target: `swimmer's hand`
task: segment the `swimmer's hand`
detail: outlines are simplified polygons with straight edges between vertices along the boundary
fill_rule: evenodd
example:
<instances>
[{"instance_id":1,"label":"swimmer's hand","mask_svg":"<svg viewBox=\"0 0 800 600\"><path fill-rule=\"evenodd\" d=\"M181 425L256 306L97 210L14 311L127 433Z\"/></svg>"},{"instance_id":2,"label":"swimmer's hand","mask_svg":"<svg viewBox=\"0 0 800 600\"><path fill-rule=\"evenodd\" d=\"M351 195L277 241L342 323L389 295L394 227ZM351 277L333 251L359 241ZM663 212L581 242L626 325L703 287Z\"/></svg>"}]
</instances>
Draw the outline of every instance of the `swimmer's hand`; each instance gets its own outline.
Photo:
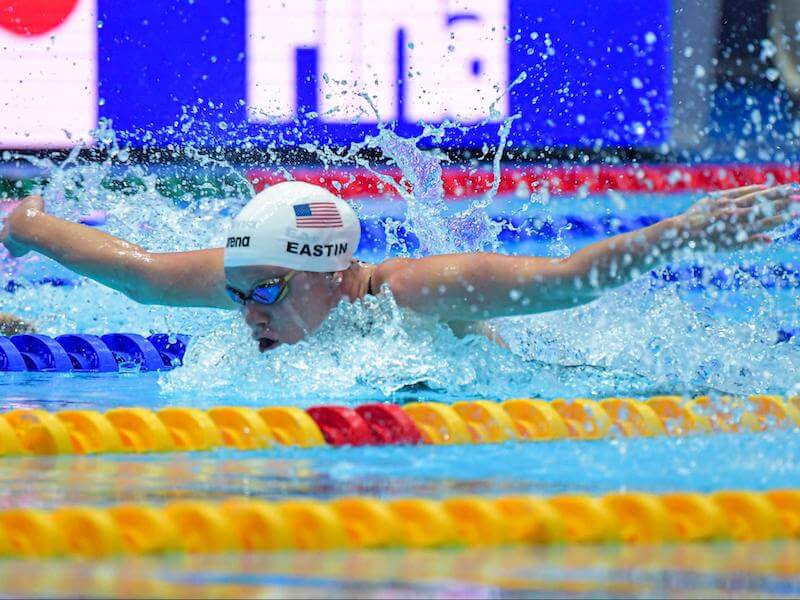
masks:
<instances>
[{"instance_id":1,"label":"swimmer's hand","mask_svg":"<svg viewBox=\"0 0 800 600\"><path fill-rule=\"evenodd\" d=\"M5 336L9 336L26 333L31 333L35 332L35 328L29 323L13 315L4 313L0 313L0 335Z\"/></svg>"},{"instance_id":2,"label":"swimmer's hand","mask_svg":"<svg viewBox=\"0 0 800 600\"><path fill-rule=\"evenodd\" d=\"M44 213L44 200L39 196L31 196L20 203L10 214L0 230L0 241L13 257L20 257L30 252L31 248L26 241L32 233L32 223L37 215Z\"/></svg>"},{"instance_id":3,"label":"swimmer's hand","mask_svg":"<svg viewBox=\"0 0 800 600\"><path fill-rule=\"evenodd\" d=\"M795 186L785 185L771 188L764 186L746 186L710 195L697 202L684 213L674 219L677 237L676 244L688 250L713 251L734 249L760 244L769 244L773 239L766 233L800 217L800 197Z\"/></svg>"}]
</instances>

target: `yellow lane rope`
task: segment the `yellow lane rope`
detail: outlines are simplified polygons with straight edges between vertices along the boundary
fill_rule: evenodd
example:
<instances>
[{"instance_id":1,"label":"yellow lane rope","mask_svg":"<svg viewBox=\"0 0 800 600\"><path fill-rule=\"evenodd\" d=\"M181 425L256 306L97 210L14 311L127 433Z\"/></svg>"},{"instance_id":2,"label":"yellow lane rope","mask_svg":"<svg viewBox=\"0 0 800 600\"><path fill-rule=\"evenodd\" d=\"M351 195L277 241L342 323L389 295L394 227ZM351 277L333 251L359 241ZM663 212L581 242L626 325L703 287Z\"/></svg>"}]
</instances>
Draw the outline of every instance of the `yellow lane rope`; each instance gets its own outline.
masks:
<instances>
[{"instance_id":1,"label":"yellow lane rope","mask_svg":"<svg viewBox=\"0 0 800 600\"><path fill-rule=\"evenodd\" d=\"M495 498L463 496L442 499L416 498L380 499L369 497L345 497L332 500L292 499L276 502L236 497L221 502L178 500L159 506L134 503L106 507L66 506L50 510L22 508L0 510L0 556L13 557L144 555L175 552L198 553L293 550L325 550L367 548L417 548L610 543L651 544L723 540L750 541L797 538L800 534L800 489L761 492L730 490L708 494L680 492L657 495L637 492L613 493L601 496L574 494L543 497L520 495Z\"/></svg>"},{"instance_id":2,"label":"yellow lane rope","mask_svg":"<svg viewBox=\"0 0 800 600\"><path fill-rule=\"evenodd\" d=\"M111 409L104 413L94 410L67 410L52 412L40 409L18 409L0 414L0 455L39 454L88 454L133 452L204 451L216 448L261 449L276 445L309 446L353 444L402 443L409 438L395 435L400 429L427 444L497 443L511 440L540 441L567 439L591 440L612 437L651 436L676 436L717 432L765 431L800 427L800 397L785 398L772 395L754 395L747 398L656 396L641 400L629 398L607 398L597 401L583 398L546 400L521 398L502 401L478 400L461 401L453 404L422 402L398 407L391 405L370 405L372 410L342 407L317 407L307 410L291 406L275 406L260 408L221 406L206 410L174 406L154 411L136 407ZM382 417L374 406L387 408Z\"/></svg>"}]
</instances>

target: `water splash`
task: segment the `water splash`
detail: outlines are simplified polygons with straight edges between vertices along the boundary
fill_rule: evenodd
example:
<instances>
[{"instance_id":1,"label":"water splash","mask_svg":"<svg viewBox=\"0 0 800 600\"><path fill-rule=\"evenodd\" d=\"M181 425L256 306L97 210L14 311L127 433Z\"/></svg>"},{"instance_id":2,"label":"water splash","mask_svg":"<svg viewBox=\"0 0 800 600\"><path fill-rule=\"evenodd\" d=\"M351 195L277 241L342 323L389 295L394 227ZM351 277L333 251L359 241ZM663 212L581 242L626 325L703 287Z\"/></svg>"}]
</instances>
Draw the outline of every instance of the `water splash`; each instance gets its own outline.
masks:
<instances>
[{"instance_id":1,"label":"water splash","mask_svg":"<svg viewBox=\"0 0 800 600\"><path fill-rule=\"evenodd\" d=\"M319 404L321 397L352 405L367 399L391 397L465 398L581 394L589 381L598 393L611 394L622 386L632 392L646 391L648 384L640 377L607 369L570 365L565 368L544 363L507 351L480 335L458 340L445 323L398 307L390 293L341 305L334 310L318 332L296 345L280 347L263 360L247 338L247 329L240 320L235 319L194 341L186 357L186 365L163 378L164 391L178 393L190 386L201 394L204 402L212 403L229 397L234 388L237 401L254 404L281 404L290 400L301 405Z\"/></svg>"},{"instance_id":2,"label":"water splash","mask_svg":"<svg viewBox=\"0 0 800 600\"><path fill-rule=\"evenodd\" d=\"M643 282L624 287L587 306L570 311L501 320L497 324L512 351L502 349L481 337L456 338L446 324L399 309L390 295L339 306L315 335L297 345L259 356L237 314L224 311L141 306L94 283L86 281L73 288L31 287L3 297L3 309L33 319L44 333L128 331L179 331L195 335L184 367L160 378L165 396L195 390L205 403L225 398L259 403L294 401L416 395L476 397L634 394L717 390L732 393L784 391L794 385L800 353L796 344L775 345L774 328L797 311L796 294L778 301L757 284L731 295L681 294L674 288L652 291ZM131 164L125 144L106 122L97 136L106 151L107 161L85 161L76 149L59 165L45 158L30 158L34 165L50 171L49 181L40 188L52 213L72 219L98 209L107 212L107 230L156 252L219 246L230 218L253 194L253 188L236 167L194 146L175 150L186 163L181 166ZM387 239L403 226L420 240L416 251L394 244L393 251L417 256L452 252L504 251L498 238L501 226L486 213L499 189L500 163L514 116L500 124L491 188L457 212L444 199L441 155L418 147L425 136L435 139L457 123L425 128L418 138L403 138L387 127L343 152L312 142L304 147L332 167L353 163L376 172L405 199L405 216L387 224ZM5 270L0 285L12 279L69 275L46 258L30 257ZM572 251L560 235L548 253L564 257ZM388 165L402 173L399 181L380 171ZM362 149L379 150L380 158L365 160ZM536 206L549 219L552 206L546 203ZM273 162L274 171L286 171L283 163Z\"/></svg>"}]
</instances>

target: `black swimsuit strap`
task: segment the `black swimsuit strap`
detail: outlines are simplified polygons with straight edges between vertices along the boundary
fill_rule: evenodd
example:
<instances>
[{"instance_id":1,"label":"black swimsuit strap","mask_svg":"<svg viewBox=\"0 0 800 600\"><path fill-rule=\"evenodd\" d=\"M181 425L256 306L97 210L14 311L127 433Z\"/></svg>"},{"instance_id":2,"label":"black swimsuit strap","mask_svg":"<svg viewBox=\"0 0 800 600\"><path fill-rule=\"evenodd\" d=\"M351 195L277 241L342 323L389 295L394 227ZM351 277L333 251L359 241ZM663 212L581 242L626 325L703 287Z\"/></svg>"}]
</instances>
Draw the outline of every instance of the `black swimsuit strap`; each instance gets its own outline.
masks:
<instances>
[{"instance_id":1,"label":"black swimsuit strap","mask_svg":"<svg viewBox=\"0 0 800 600\"><path fill-rule=\"evenodd\" d=\"M374 273L374 269L373 271L370 275L368 281L368 286L367 293L374 296L375 294L372 288L372 276ZM363 266L367 266L367 264L362 261L353 261L358 263Z\"/></svg>"}]
</instances>

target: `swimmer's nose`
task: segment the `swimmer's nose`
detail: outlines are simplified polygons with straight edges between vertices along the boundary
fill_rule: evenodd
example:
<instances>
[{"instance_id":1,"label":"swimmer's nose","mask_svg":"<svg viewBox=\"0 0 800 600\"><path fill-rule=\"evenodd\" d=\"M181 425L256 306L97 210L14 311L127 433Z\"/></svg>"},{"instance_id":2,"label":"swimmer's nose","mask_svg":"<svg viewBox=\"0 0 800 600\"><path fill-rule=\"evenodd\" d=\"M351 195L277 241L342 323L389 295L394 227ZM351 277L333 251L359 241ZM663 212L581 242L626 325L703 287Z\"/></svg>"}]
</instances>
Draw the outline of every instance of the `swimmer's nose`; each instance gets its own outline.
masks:
<instances>
[{"instance_id":1,"label":"swimmer's nose","mask_svg":"<svg viewBox=\"0 0 800 600\"><path fill-rule=\"evenodd\" d=\"M269 316L261 310L257 309L253 302L248 301L245 306L244 311L244 316L246 324L253 330L266 328L270 322Z\"/></svg>"}]
</instances>

